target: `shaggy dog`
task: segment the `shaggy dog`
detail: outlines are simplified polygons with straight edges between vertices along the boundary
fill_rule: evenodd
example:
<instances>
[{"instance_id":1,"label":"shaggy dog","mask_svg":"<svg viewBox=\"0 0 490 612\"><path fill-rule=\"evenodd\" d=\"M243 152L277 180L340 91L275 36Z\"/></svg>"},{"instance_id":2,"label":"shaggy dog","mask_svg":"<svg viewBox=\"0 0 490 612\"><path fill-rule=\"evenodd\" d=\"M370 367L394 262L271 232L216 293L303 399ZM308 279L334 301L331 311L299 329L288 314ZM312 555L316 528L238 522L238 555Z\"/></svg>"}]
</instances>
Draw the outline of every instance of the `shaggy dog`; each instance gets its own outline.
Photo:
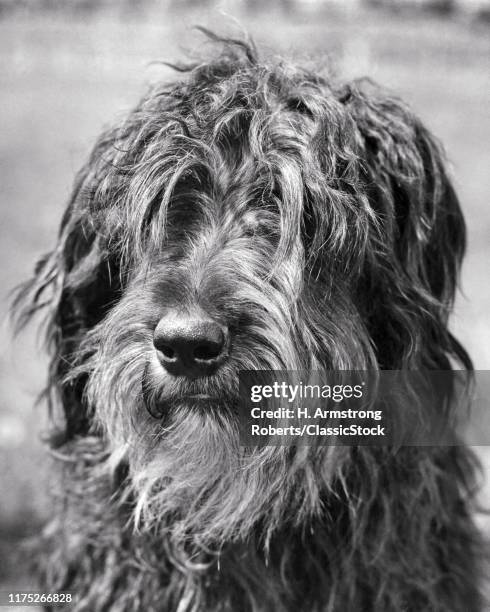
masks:
<instances>
[{"instance_id":1,"label":"shaggy dog","mask_svg":"<svg viewBox=\"0 0 490 612\"><path fill-rule=\"evenodd\" d=\"M46 590L74 592L73 611L241 612L475 612L480 609L478 536L470 515L475 463L465 446L414 447L305 445L242 446L238 430L238 372L251 370L471 370L471 360L447 328L465 242L465 224L438 145L411 110L367 80L345 82L280 61L260 60L253 44L211 36L221 49L212 61L178 66L181 79L153 87L121 124L103 133L78 178L53 251L39 262L34 278L22 288L23 324L40 308L47 308L51 355L49 395L64 411L51 436L57 487L57 509L43 536L41 567Z\"/></svg>"}]
</instances>

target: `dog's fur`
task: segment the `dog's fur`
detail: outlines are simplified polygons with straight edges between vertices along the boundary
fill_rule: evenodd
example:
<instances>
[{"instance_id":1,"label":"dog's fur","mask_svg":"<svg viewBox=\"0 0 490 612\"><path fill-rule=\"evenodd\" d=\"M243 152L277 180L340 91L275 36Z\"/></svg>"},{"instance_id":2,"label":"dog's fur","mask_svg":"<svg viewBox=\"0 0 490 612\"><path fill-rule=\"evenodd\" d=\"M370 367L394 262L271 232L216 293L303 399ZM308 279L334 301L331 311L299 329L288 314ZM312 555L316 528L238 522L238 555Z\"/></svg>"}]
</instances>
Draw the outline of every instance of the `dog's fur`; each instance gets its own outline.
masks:
<instances>
[{"instance_id":1,"label":"dog's fur","mask_svg":"<svg viewBox=\"0 0 490 612\"><path fill-rule=\"evenodd\" d=\"M470 516L475 467L472 456L464 446L417 448L300 446L241 448L235 418L238 371L246 369L448 370L455 366L471 371L471 360L447 328L465 243L465 224L438 145L411 110L367 80L344 82L276 60L261 61L252 43L219 39L220 53L212 61L177 67L183 76L174 83L154 87L120 125L103 133L77 180L54 250L39 263L34 279L21 290L22 324L41 307L49 308L48 335L52 354L49 391L52 404L62 404L64 418L50 437L57 466L58 510L45 532L41 566L48 589L75 591L75 611L402 612L480 610L478 536ZM199 309L231 330L230 358L211 376L190 379L166 373L155 356L152 333L163 314L174 308ZM208 411L183 397L203 392L219 398Z\"/></svg>"}]
</instances>

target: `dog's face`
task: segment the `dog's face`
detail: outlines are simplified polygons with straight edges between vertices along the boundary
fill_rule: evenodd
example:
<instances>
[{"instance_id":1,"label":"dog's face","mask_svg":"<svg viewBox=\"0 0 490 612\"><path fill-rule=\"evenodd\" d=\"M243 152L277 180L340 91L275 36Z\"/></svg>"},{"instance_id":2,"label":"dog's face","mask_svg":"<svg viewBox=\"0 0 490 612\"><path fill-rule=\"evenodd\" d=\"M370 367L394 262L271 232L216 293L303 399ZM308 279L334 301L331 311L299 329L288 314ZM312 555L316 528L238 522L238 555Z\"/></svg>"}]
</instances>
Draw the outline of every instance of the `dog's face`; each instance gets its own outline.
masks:
<instances>
[{"instance_id":1,"label":"dog's face","mask_svg":"<svg viewBox=\"0 0 490 612\"><path fill-rule=\"evenodd\" d=\"M217 134L210 133L209 123L218 124L223 111L208 104L200 111L201 119L185 114L186 133L178 123L159 138L157 155L148 144L140 153L143 178L131 168L132 180L143 181L153 189L150 197L130 180L124 194L129 217L122 230L133 229L144 206L144 240L140 249L128 248L132 258L119 297L101 322L91 330L82 347L90 357L82 367L89 370L88 397L116 449L126 448L132 476L138 489L141 518L155 521L171 515L174 531L182 520L182 530L213 540L225 540L249 530L276 498L277 524L281 513L298 503L289 498L312 484L300 483L304 468L298 470L297 482L288 472L294 458L288 449L241 449L237 427L241 408L238 396L238 375L241 370L295 370L373 366L375 362L354 306L349 279L355 274L353 261L338 275L338 263L356 259L371 220L367 201L360 199L356 213L341 209L343 222L353 219L350 234L329 236L320 225L327 225L327 213L315 208L317 200L329 197L330 184L317 184L322 173L323 153L314 143L318 126L311 116L289 110L251 113L248 108L236 110ZM338 195L338 207L353 205L352 194ZM324 481L317 489L329 482L331 465L326 459ZM305 194L307 180L318 193ZM312 509L319 502L314 498L304 504ZM310 451L304 448L301 462L306 462ZM188 152L183 159L177 156L182 147ZM314 485L312 497L320 495Z\"/></svg>"},{"instance_id":2,"label":"dog's face","mask_svg":"<svg viewBox=\"0 0 490 612\"><path fill-rule=\"evenodd\" d=\"M238 432L238 373L243 370L447 368L450 356L466 360L465 353L448 333L446 324L464 244L464 227L459 207L444 173L440 155L425 129L403 105L378 91L364 92L360 84L341 85L304 70L259 64L251 49L231 43L216 61L191 69L187 79L169 87L153 90L118 128L103 135L81 175L63 223L58 248L41 266L33 287L35 302L50 284L55 287L52 326L58 353L53 362L52 378L64 402L68 437L97 431L106 438L112 466L127 463L139 519L207 544L246 536L259 525L266 536L287 522L301 524L318 510L322 499L349 462L350 451L318 447L245 449L240 446Z\"/></svg>"}]
</instances>

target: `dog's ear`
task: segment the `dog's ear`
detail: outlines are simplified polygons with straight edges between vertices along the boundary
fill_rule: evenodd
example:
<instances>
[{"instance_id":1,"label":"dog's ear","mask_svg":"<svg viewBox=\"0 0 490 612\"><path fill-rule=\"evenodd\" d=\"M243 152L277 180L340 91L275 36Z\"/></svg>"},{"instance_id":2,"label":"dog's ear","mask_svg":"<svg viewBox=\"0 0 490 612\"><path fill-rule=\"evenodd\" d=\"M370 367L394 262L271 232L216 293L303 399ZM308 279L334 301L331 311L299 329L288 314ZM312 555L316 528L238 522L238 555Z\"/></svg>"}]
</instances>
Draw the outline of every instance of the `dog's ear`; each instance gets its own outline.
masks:
<instances>
[{"instance_id":1,"label":"dog's ear","mask_svg":"<svg viewBox=\"0 0 490 612\"><path fill-rule=\"evenodd\" d=\"M446 172L444 157L440 147L421 122L403 103L381 91L369 81L358 81L349 85L339 96L354 123L353 132L364 184L378 224L372 235L371 248L367 251L370 258L364 271L364 296L372 306L367 313L382 365L386 367L399 367L407 364L445 369L450 367L450 359L456 359L465 367L472 367L468 355L447 329L447 320L454 300L459 271L465 248L465 224L457 197ZM404 347L402 353L396 353L396 345ZM416 358L423 356L424 364Z\"/></svg>"},{"instance_id":2,"label":"dog's ear","mask_svg":"<svg viewBox=\"0 0 490 612\"><path fill-rule=\"evenodd\" d=\"M62 220L55 248L37 263L33 277L17 289L12 309L17 329L22 328L39 313L45 328L46 341L51 358L50 362L48 386L45 392L51 409L54 403L60 401L63 409L63 423L57 423L52 438L52 444L56 446L77 435L83 435L88 432L92 419L84 400L85 376L81 375L73 380L66 380L67 375L80 358L79 347L86 333L104 317L113 301L117 299L121 283L117 263L111 257L98 227L92 201L95 193L100 187L102 165L108 166L104 157L107 147L102 138L96 146L88 163L78 174L70 200Z\"/></svg>"}]
</instances>

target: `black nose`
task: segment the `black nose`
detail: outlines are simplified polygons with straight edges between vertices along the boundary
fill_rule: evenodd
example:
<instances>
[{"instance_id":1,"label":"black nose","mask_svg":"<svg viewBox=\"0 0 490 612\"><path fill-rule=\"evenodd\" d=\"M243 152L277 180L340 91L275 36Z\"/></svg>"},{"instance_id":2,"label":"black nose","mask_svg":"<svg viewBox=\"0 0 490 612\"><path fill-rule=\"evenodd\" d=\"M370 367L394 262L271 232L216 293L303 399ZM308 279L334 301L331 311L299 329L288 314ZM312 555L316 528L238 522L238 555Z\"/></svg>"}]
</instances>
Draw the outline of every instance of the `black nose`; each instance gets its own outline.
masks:
<instances>
[{"instance_id":1,"label":"black nose","mask_svg":"<svg viewBox=\"0 0 490 612\"><path fill-rule=\"evenodd\" d=\"M195 377L211 375L228 356L228 334L226 329L210 319L195 315L176 314L172 313L162 317L155 329L153 343L158 352L158 356L162 364L168 372L175 375Z\"/></svg>"}]
</instances>

